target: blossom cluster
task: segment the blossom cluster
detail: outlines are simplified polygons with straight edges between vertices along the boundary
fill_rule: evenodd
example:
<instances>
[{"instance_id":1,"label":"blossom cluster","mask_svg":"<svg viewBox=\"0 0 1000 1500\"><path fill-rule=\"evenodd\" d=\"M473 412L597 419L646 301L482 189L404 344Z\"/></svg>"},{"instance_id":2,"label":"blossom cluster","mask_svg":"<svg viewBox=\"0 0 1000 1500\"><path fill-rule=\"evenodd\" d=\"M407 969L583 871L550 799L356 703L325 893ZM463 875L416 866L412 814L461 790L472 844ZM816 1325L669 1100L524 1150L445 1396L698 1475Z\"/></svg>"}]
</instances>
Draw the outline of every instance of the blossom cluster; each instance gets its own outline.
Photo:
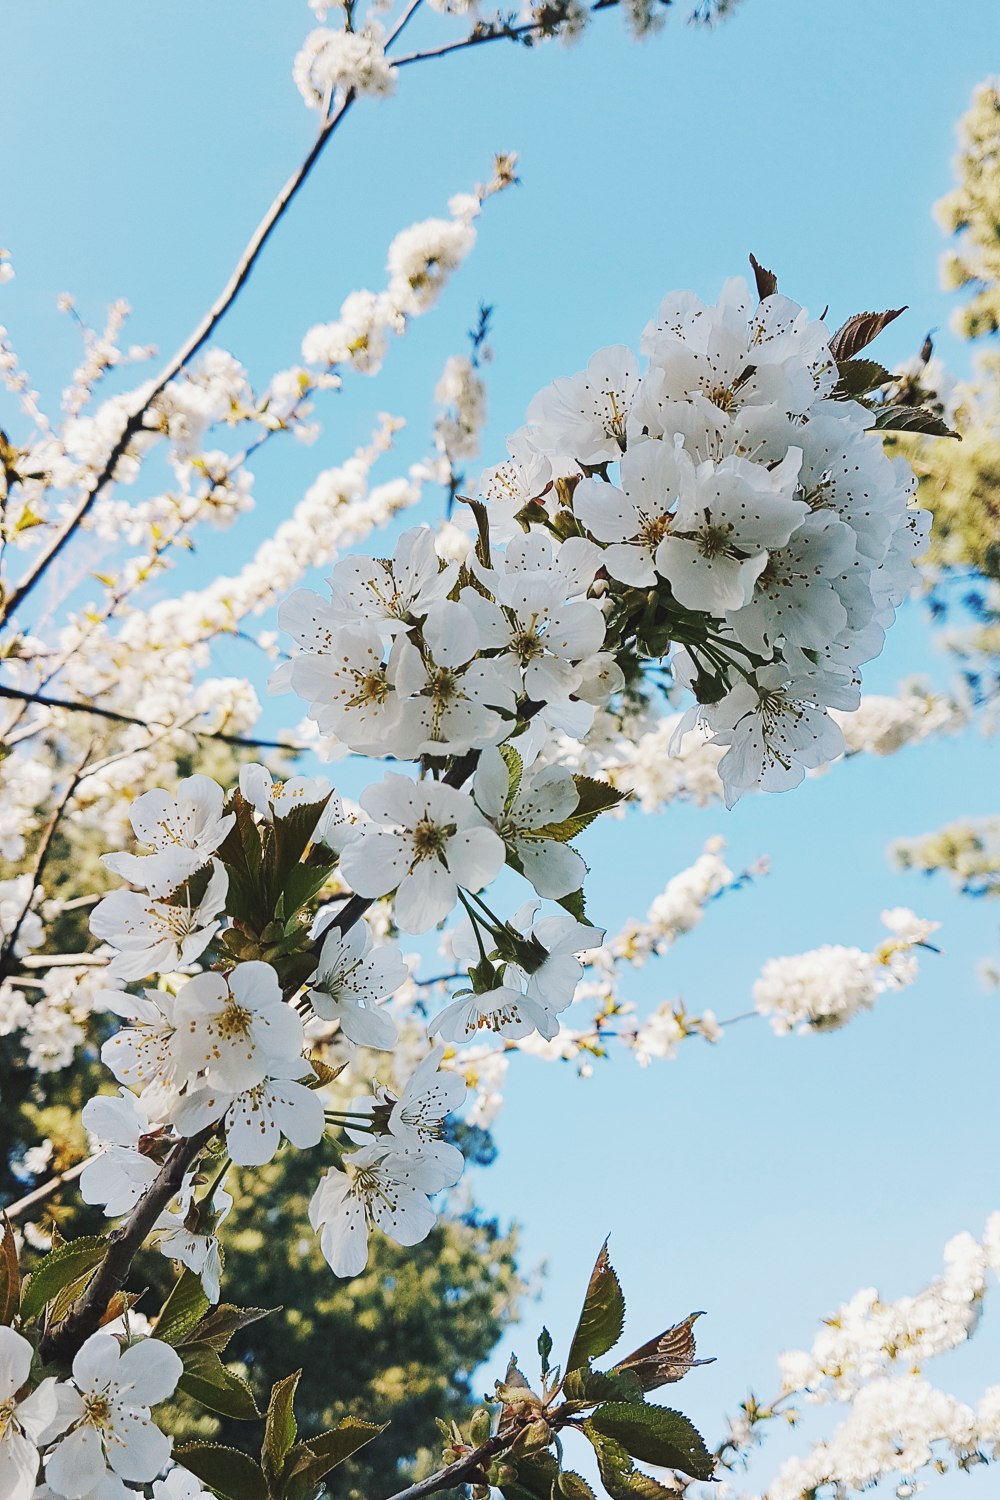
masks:
<instances>
[{"instance_id":1,"label":"blossom cluster","mask_svg":"<svg viewBox=\"0 0 1000 1500\"><path fill-rule=\"evenodd\" d=\"M758 1013L769 1017L776 1035L785 1035L797 1026L801 1032L834 1030L843 1026L863 1009L873 1009L880 992L906 988L915 981L919 966L911 948L927 945L927 939L941 924L918 917L904 907L882 912L882 921L893 935L872 952L830 944L804 954L768 960L752 990Z\"/></svg>"}]
</instances>

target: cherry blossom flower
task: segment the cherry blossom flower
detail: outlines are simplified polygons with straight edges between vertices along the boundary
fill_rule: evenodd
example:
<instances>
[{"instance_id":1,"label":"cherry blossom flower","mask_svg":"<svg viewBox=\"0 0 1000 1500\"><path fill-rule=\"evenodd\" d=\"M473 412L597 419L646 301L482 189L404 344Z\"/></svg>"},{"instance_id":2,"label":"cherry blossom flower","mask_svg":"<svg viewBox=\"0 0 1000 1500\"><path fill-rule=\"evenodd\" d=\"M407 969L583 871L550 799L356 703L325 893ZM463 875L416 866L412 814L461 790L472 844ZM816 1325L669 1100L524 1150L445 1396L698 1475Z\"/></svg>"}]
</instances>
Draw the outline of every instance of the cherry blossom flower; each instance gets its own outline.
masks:
<instances>
[{"instance_id":1,"label":"cherry blossom flower","mask_svg":"<svg viewBox=\"0 0 1000 1500\"><path fill-rule=\"evenodd\" d=\"M153 1500L212 1500L211 1494L203 1489L201 1482L190 1471L178 1466L171 1468L164 1479L153 1481Z\"/></svg>"},{"instance_id":2,"label":"cherry blossom flower","mask_svg":"<svg viewBox=\"0 0 1000 1500\"><path fill-rule=\"evenodd\" d=\"M174 887L201 866L216 852L235 822L235 814L223 815L224 794L222 787L209 776L197 775L180 781L176 799L163 789L155 788L135 799L129 815L137 839L155 849L155 854L142 856L118 853L103 856L102 861L108 868L133 884L150 889L161 889L164 878L173 878Z\"/></svg>"},{"instance_id":3,"label":"cherry blossom flower","mask_svg":"<svg viewBox=\"0 0 1000 1500\"><path fill-rule=\"evenodd\" d=\"M294 1010L283 1002L278 976L271 966L258 960L238 964L227 977L210 971L195 976L178 992L175 1011L185 1061L191 1075L203 1072L210 1087L235 1093L261 1083L274 1061L300 1057L303 1044L303 1024Z\"/></svg>"},{"instance_id":4,"label":"cherry blossom flower","mask_svg":"<svg viewBox=\"0 0 1000 1500\"><path fill-rule=\"evenodd\" d=\"M400 758L415 759L424 754L461 754L501 737L506 731L505 720L495 709L503 709L507 720L512 720L521 680L514 661L508 657L490 660L475 659L480 645L476 620L466 605L442 599L430 607L422 628L423 654L407 640L399 641L390 672L398 704L397 717L389 733L393 750Z\"/></svg>"},{"instance_id":5,"label":"cherry blossom flower","mask_svg":"<svg viewBox=\"0 0 1000 1500\"><path fill-rule=\"evenodd\" d=\"M672 525L672 512L681 494L682 482L692 466L689 457L666 442L644 442L623 454L620 469L620 488L585 477L574 491L574 512L596 539L608 544L601 559L610 576L634 587L648 587L656 583L656 552Z\"/></svg>"},{"instance_id":6,"label":"cherry blossom flower","mask_svg":"<svg viewBox=\"0 0 1000 1500\"><path fill-rule=\"evenodd\" d=\"M391 636L406 628L415 619L425 615L431 604L446 597L454 586L458 571L457 563L441 565L435 549L433 532L428 528L412 528L401 535L391 560L356 557L345 558L336 564L331 580L331 613L343 625L355 625L365 619L372 621L381 633Z\"/></svg>"},{"instance_id":7,"label":"cherry blossom flower","mask_svg":"<svg viewBox=\"0 0 1000 1500\"><path fill-rule=\"evenodd\" d=\"M344 1035L353 1043L381 1050L391 1050L397 1039L397 1028L391 1017L378 1003L404 984L409 972L396 946L391 943L375 948L367 924L359 921L342 936L338 926L331 926L324 940L316 972L309 984L308 997L314 1011L325 1020L337 1020ZM318 931L314 923L314 937L337 919L333 913Z\"/></svg>"},{"instance_id":8,"label":"cherry blossom flower","mask_svg":"<svg viewBox=\"0 0 1000 1500\"><path fill-rule=\"evenodd\" d=\"M336 735L358 753L386 754L385 738L397 718L398 700L394 685L387 677L387 664L383 662L383 642L375 627L361 623L352 627L336 626L320 649L306 650L292 660L290 683L293 690L310 704L310 714L322 733ZM300 604L296 611L297 627L289 623L287 610L281 624L302 642L306 632L301 622L308 608ZM288 603L302 599L306 591L299 591Z\"/></svg>"},{"instance_id":9,"label":"cherry blossom flower","mask_svg":"<svg viewBox=\"0 0 1000 1500\"><path fill-rule=\"evenodd\" d=\"M299 1057L270 1063L267 1077L241 1091L225 1091L208 1086L201 1087L184 1096L174 1116L174 1124L183 1135L191 1135L220 1120L226 1133L226 1146L231 1159L236 1165L247 1166L264 1165L272 1159L284 1134L299 1150L317 1145L322 1136L325 1122L322 1101L314 1091L295 1080L309 1070L308 1064Z\"/></svg>"},{"instance_id":10,"label":"cherry blossom flower","mask_svg":"<svg viewBox=\"0 0 1000 1500\"><path fill-rule=\"evenodd\" d=\"M312 843L324 843L336 850L353 835L353 826L345 816L341 800L326 778L291 777L284 781L274 781L268 768L258 763L241 767L239 784L241 794L253 807L261 822L268 823L284 817L294 809L305 806L314 807L324 803L312 834Z\"/></svg>"},{"instance_id":11,"label":"cherry blossom flower","mask_svg":"<svg viewBox=\"0 0 1000 1500\"><path fill-rule=\"evenodd\" d=\"M212 876L200 901L192 906L189 900L176 904L138 893L121 890L114 891L98 903L91 914L90 927L94 935L119 950L112 959L107 971L109 978L130 981L140 979L154 972L168 972L182 968L200 957L221 925L218 919L224 907L228 890L228 874L220 861L212 859Z\"/></svg>"},{"instance_id":12,"label":"cherry blossom flower","mask_svg":"<svg viewBox=\"0 0 1000 1500\"><path fill-rule=\"evenodd\" d=\"M32 1500L39 1463L38 1440L44 1432L54 1437L61 1428L57 1426L58 1402L55 1377L44 1379L31 1394L18 1401L17 1394L28 1382L33 1354L32 1344L12 1328L0 1325L0 1493L8 1500Z\"/></svg>"},{"instance_id":13,"label":"cherry blossom flower","mask_svg":"<svg viewBox=\"0 0 1000 1500\"><path fill-rule=\"evenodd\" d=\"M522 531L516 516L532 500L542 504L541 496L551 487L552 467L548 458L537 452L531 443L530 429L523 428L505 439L510 459L482 472L479 483L480 494L489 506L491 528L502 541L514 538Z\"/></svg>"},{"instance_id":14,"label":"cherry blossom flower","mask_svg":"<svg viewBox=\"0 0 1000 1500\"><path fill-rule=\"evenodd\" d=\"M99 1332L89 1337L74 1358L72 1372L75 1389L68 1392L65 1410L74 1426L46 1459L46 1478L51 1488L69 1500L81 1500L103 1480L108 1467L123 1481L141 1482L154 1479L168 1463L171 1442L152 1420L150 1408L171 1396L184 1369L180 1358L170 1345L149 1337L123 1351L115 1338Z\"/></svg>"},{"instance_id":15,"label":"cherry blossom flower","mask_svg":"<svg viewBox=\"0 0 1000 1500\"><path fill-rule=\"evenodd\" d=\"M444 1123L447 1116L462 1105L467 1092L464 1078L452 1071L439 1071L445 1050L442 1045L431 1050L411 1076L398 1099L376 1080L373 1084L373 1094L352 1099L349 1110L353 1113L370 1113L378 1129L392 1136L396 1147L409 1154L422 1153L435 1157L443 1170L453 1174L443 1186L450 1186L459 1180L464 1169L464 1157L457 1147L442 1139ZM363 1144L371 1139L355 1126L346 1133ZM382 1133L378 1144L387 1144Z\"/></svg>"},{"instance_id":16,"label":"cherry blossom flower","mask_svg":"<svg viewBox=\"0 0 1000 1500\"><path fill-rule=\"evenodd\" d=\"M396 890L394 918L403 931L422 934L444 919L455 905L459 885L476 892L494 880L504 861L504 846L466 794L438 782L415 783L391 772L379 783L368 787L361 795L361 806L375 821L362 825L341 859L341 871L358 894L375 898Z\"/></svg>"},{"instance_id":17,"label":"cherry blossom flower","mask_svg":"<svg viewBox=\"0 0 1000 1500\"><path fill-rule=\"evenodd\" d=\"M673 521L673 534L663 538L656 552L656 569L669 580L674 597L683 605L718 617L728 610L739 610L753 595L754 585L768 564L768 549L785 546L808 512L805 503L791 498L801 455L799 449L790 449L787 458L773 470L736 457L725 458L718 466L706 461L695 470L687 456L687 484Z\"/></svg>"},{"instance_id":18,"label":"cherry blossom flower","mask_svg":"<svg viewBox=\"0 0 1000 1500\"><path fill-rule=\"evenodd\" d=\"M85 1168L80 1179L81 1196L87 1204L103 1204L106 1217L117 1217L131 1211L158 1174L159 1167L151 1157L141 1154L140 1143L150 1129L150 1119L136 1097L126 1089L121 1089L119 1097L100 1095L91 1098L84 1107L81 1117L83 1125L91 1133L93 1149L96 1140L103 1146L102 1154Z\"/></svg>"},{"instance_id":19,"label":"cherry blossom flower","mask_svg":"<svg viewBox=\"0 0 1000 1500\"><path fill-rule=\"evenodd\" d=\"M618 345L598 351L590 360L586 370L572 377L558 379L534 397L528 407L527 423L535 428L530 439L539 452L549 456L568 455L580 462L589 465L618 461L626 445L626 428L631 404L638 382L638 363L631 349Z\"/></svg>"},{"instance_id":20,"label":"cherry blossom flower","mask_svg":"<svg viewBox=\"0 0 1000 1500\"><path fill-rule=\"evenodd\" d=\"M528 784L523 782L511 793L509 768L498 750L490 746L482 751L474 780L474 797L479 808L488 818L540 896L557 899L581 888L587 867L580 856L564 842L545 836L543 829L564 822L578 806L579 794L571 773L563 767L544 768Z\"/></svg>"},{"instance_id":21,"label":"cherry blossom flower","mask_svg":"<svg viewBox=\"0 0 1000 1500\"><path fill-rule=\"evenodd\" d=\"M757 576L753 593L746 605L726 615L737 638L747 647L765 655L783 638L791 644L815 649L836 638L848 624L848 614L837 587L837 579L856 562L859 567L853 531L826 511L810 513L785 546L771 552L764 569ZM858 583L865 588L863 574Z\"/></svg>"},{"instance_id":22,"label":"cherry blossom flower","mask_svg":"<svg viewBox=\"0 0 1000 1500\"><path fill-rule=\"evenodd\" d=\"M165 1210L153 1226L154 1230L165 1231L158 1245L161 1254L178 1261L200 1277L205 1294L213 1305L219 1301L222 1264L218 1238L215 1231L228 1215L233 1205L233 1198L220 1186L215 1190L208 1218L212 1228L207 1234L199 1226L205 1223L204 1210L200 1203L195 1228L189 1227L194 1190L193 1185L185 1185L180 1195L179 1211Z\"/></svg>"},{"instance_id":23,"label":"cherry blossom flower","mask_svg":"<svg viewBox=\"0 0 1000 1500\"><path fill-rule=\"evenodd\" d=\"M433 1228L436 1217L428 1198L449 1185L449 1173L436 1156L423 1152L408 1155L387 1145L374 1144L344 1157L345 1171L332 1166L322 1177L310 1203L309 1214L313 1229L321 1234L321 1250L335 1275L347 1278L361 1274L367 1264L369 1234L375 1226L404 1247L421 1242Z\"/></svg>"},{"instance_id":24,"label":"cherry blossom flower","mask_svg":"<svg viewBox=\"0 0 1000 1500\"><path fill-rule=\"evenodd\" d=\"M142 997L115 991L102 991L103 1004L110 1010L131 1023L104 1042L101 1053L102 1062L119 1082L142 1091L147 1100L151 1100L150 1090L155 1086L163 1098L172 1097L186 1078L186 1070L182 1067L174 996L165 990L146 989Z\"/></svg>"}]
</instances>

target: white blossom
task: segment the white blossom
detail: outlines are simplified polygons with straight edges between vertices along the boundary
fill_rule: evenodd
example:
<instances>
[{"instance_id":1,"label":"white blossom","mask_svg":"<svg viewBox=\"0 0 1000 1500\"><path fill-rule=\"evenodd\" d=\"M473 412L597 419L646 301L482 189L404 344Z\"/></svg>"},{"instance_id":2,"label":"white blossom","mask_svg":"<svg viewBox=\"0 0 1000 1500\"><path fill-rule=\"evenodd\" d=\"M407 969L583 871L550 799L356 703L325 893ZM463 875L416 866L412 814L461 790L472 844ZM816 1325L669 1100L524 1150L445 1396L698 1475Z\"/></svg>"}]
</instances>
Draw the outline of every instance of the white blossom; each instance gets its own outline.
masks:
<instances>
[{"instance_id":1,"label":"white blossom","mask_svg":"<svg viewBox=\"0 0 1000 1500\"><path fill-rule=\"evenodd\" d=\"M7 1500L32 1500L39 1464L38 1439L49 1429L53 1437L59 1431L56 1379L47 1377L28 1395L19 1401L16 1395L28 1382L33 1352L32 1345L20 1334L10 1327L0 1326L0 1491Z\"/></svg>"},{"instance_id":2,"label":"white blossom","mask_svg":"<svg viewBox=\"0 0 1000 1500\"><path fill-rule=\"evenodd\" d=\"M344 1157L346 1171L332 1167L322 1176L308 1209L313 1230L319 1232L322 1251L335 1275L349 1278L360 1274L367 1264L369 1234L375 1226L404 1247L423 1241L435 1223L435 1215L428 1198L449 1185L449 1172L434 1155L422 1152L407 1155L391 1146L373 1144Z\"/></svg>"},{"instance_id":3,"label":"white blossom","mask_svg":"<svg viewBox=\"0 0 1000 1500\"><path fill-rule=\"evenodd\" d=\"M379 1003L403 984L409 972L395 944L373 947L370 930L365 922L357 922L342 936L334 912L323 926L314 925L313 936L326 932L316 971L309 983L308 998L316 1014L326 1020L339 1022L340 1030L354 1044L383 1050L392 1049L397 1039L397 1028L390 1014Z\"/></svg>"}]
</instances>

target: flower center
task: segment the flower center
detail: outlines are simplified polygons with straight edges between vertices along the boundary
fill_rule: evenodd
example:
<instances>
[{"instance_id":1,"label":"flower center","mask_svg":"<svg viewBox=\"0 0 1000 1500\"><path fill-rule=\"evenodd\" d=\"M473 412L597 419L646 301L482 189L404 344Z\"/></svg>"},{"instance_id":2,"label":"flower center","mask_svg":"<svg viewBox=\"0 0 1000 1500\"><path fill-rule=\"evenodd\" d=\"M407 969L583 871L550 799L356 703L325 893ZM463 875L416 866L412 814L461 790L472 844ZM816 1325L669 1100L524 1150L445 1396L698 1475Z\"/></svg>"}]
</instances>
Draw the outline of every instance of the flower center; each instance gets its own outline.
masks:
<instances>
[{"instance_id":1,"label":"flower center","mask_svg":"<svg viewBox=\"0 0 1000 1500\"><path fill-rule=\"evenodd\" d=\"M423 691L423 695L431 697L438 712L442 711L449 701L459 695L458 679L453 671L445 667L436 670Z\"/></svg>"},{"instance_id":2,"label":"flower center","mask_svg":"<svg viewBox=\"0 0 1000 1500\"><path fill-rule=\"evenodd\" d=\"M17 1425L15 1421L14 1414L16 1404L15 1399L13 1397L0 1404L0 1442L5 1439L9 1430Z\"/></svg>"},{"instance_id":3,"label":"flower center","mask_svg":"<svg viewBox=\"0 0 1000 1500\"><path fill-rule=\"evenodd\" d=\"M718 386L706 389L704 393L709 402L728 415L737 403L736 393L732 387L724 386Z\"/></svg>"},{"instance_id":4,"label":"flower center","mask_svg":"<svg viewBox=\"0 0 1000 1500\"><path fill-rule=\"evenodd\" d=\"M456 832L456 824L438 825L423 817L415 826L412 837L416 863L426 859L437 858L445 864L444 853L449 839Z\"/></svg>"},{"instance_id":5,"label":"flower center","mask_svg":"<svg viewBox=\"0 0 1000 1500\"><path fill-rule=\"evenodd\" d=\"M724 555L729 551L730 544L729 540L732 528L728 526L713 525L709 522L697 535L697 547L700 554L709 559Z\"/></svg>"},{"instance_id":6,"label":"flower center","mask_svg":"<svg viewBox=\"0 0 1000 1500\"><path fill-rule=\"evenodd\" d=\"M347 708L357 708L367 704L381 704L386 700L391 690L383 671L373 671L366 673L356 672L354 676L357 689L356 693L347 703Z\"/></svg>"},{"instance_id":7,"label":"flower center","mask_svg":"<svg viewBox=\"0 0 1000 1500\"><path fill-rule=\"evenodd\" d=\"M197 914L188 907L174 906L166 904L159 904L151 910L151 914L157 915L162 920L172 936L178 939L182 939L195 931L198 925L197 920Z\"/></svg>"},{"instance_id":8,"label":"flower center","mask_svg":"<svg viewBox=\"0 0 1000 1500\"><path fill-rule=\"evenodd\" d=\"M518 657L523 666L545 654L545 649L540 636L536 631L534 619L530 627L520 629L514 635L511 642L511 649Z\"/></svg>"},{"instance_id":9,"label":"flower center","mask_svg":"<svg viewBox=\"0 0 1000 1500\"><path fill-rule=\"evenodd\" d=\"M249 1036L253 1017L251 1012L231 999L221 1014L218 1025L219 1035L226 1040L232 1040L238 1038L245 1038Z\"/></svg>"},{"instance_id":10,"label":"flower center","mask_svg":"<svg viewBox=\"0 0 1000 1500\"><path fill-rule=\"evenodd\" d=\"M648 516L640 513L641 524L638 536L641 544L651 550L655 549L669 530L671 522L667 514Z\"/></svg>"},{"instance_id":11,"label":"flower center","mask_svg":"<svg viewBox=\"0 0 1000 1500\"><path fill-rule=\"evenodd\" d=\"M112 1405L107 1393L91 1393L84 1396L85 1413L83 1419L83 1423L101 1430L111 1428Z\"/></svg>"},{"instance_id":12,"label":"flower center","mask_svg":"<svg viewBox=\"0 0 1000 1500\"><path fill-rule=\"evenodd\" d=\"M608 390L606 394L610 409L610 414L605 417L604 425L606 434L614 439L623 452L626 447L626 433L627 413L619 408L617 397L614 391Z\"/></svg>"}]
</instances>

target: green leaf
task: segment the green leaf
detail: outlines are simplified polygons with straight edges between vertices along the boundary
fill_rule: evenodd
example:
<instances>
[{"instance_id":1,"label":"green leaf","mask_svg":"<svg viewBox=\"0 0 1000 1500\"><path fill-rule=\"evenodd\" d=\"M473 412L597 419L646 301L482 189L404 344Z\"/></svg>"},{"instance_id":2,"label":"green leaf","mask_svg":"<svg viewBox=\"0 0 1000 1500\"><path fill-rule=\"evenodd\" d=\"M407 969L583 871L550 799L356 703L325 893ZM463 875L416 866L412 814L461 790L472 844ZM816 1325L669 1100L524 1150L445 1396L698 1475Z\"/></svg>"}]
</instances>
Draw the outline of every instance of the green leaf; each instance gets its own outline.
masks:
<instances>
[{"instance_id":1,"label":"green leaf","mask_svg":"<svg viewBox=\"0 0 1000 1500\"><path fill-rule=\"evenodd\" d=\"M566 1365L567 1372L578 1369L589 1360L604 1354L616 1344L621 1335L624 1323L625 1303L618 1280L609 1260L605 1241L593 1270L578 1325L574 1335Z\"/></svg>"},{"instance_id":2,"label":"green leaf","mask_svg":"<svg viewBox=\"0 0 1000 1500\"><path fill-rule=\"evenodd\" d=\"M292 869L298 865L308 846L332 792L321 801L293 806L284 816L275 816L268 848L272 905L277 902L278 895L284 888Z\"/></svg>"},{"instance_id":3,"label":"green leaf","mask_svg":"<svg viewBox=\"0 0 1000 1500\"><path fill-rule=\"evenodd\" d=\"M52 1299L66 1286L79 1279L103 1259L108 1249L107 1237L85 1236L65 1243L48 1255L26 1281L22 1290L20 1313L25 1321L37 1316Z\"/></svg>"},{"instance_id":4,"label":"green leaf","mask_svg":"<svg viewBox=\"0 0 1000 1500\"><path fill-rule=\"evenodd\" d=\"M902 308L881 313L867 312L854 315L843 324L829 340L829 347L832 355L839 364L850 359L874 340L886 326L908 309Z\"/></svg>"},{"instance_id":5,"label":"green leaf","mask_svg":"<svg viewBox=\"0 0 1000 1500\"><path fill-rule=\"evenodd\" d=\"M547 1374L549 1367L549 1358L553 1345L552 1336L544 1325L537 1341L537 1348L541 1361L542 1375Z\"/></svg>"},{"instance_id":6,"label":"green leaf","mask_svg":"<svg viewBox=\"0 0 1000 1500\"><path fill-rule=\"evenodd\" d=\"M591 1421L584 1421L581 1429L595 1449L601 1481L611 1500L676 1500L677 1489L664 1486L654 1479L636 1470L628 1453L620 1443L594 1429Z\"/></svg>"},{"instance_id":7,"label":"green leaf","mask_svg":"<svg viewBox=\"0 0 1000 1500\"><path fill-rule=\"evenodd\" d=\"M291 917L322 888L334 867L330 864L313 866L299 863L292 868L283 886L285 920Z\"/></svg>"},{"instance_id":8,"label":"green leaf","mask_svg":"<svg viewBox=\"0 0 1000 1500\"><path fill-rule=\"evenodd\" d=\"M175 1283L152 1327L155 1337L171 1345L180 1344L206 1313L211 1305L204 1292L200 1278L189 1269L185 1269Z\"/></svg>"},{"instance_id":9,"label":"green leaf","mask_svg":"<svg viewBox=\"0 0 1000 1500\"><path fill-rule=\"evenodd\" d=\"M259 877L250 875L239 867L226 863L225 867L229 878L229 883L226 901L226 914L257 932L264 923L267 915L260 891Z\"/></svg>"},{"instance_id":10,"label":"green leaf","mask_svg":"<svg viewBox=\"0 0 1000 1500\"><path fill-rule=\"evenodd\" d=\"M582 923L586 922L584 891L580 889L558 899L557 903L578 921Z\"/></svg>"},{"instance_id":11,"label":"green leaf","mask_svg":"<svg viewBox=\"0 0 1000 1500\"><path fill-rule=\"evenodd\" d=\"M601 1406L593 1413L587 1425L603 1436L618 1443L634 1458L663 1467L675 1468L700 1480L708 1480L714 1471L716 1461L708 1452L700 1435L688 1419L678 1412L641 1402L618 1402Z\"/></svg>"},{"instance_id":12,"label":"green leaf","mask_svg":"<svg viewBox=\"0 0 1000 1500\"><path fill-rule=\"evenodd\" d=\"M262 859L262 846L260 834L256 824L252 805L236 789L228 810L236 814L236 823L217 851L217 856L226 864L240 870L255 880L260 871Z\"/></svg>"},{"instance_id":13,"label":"green leaf","mask_svg":"<svg viewBox=\"0 0 1000 1500\"><path fill-rule=\"evenodd\" d=\"M98 1266L89 1266L79 1277L64 1286L49 1306L47 1317L48 1324L53 1327L65 1318L76 1301L82 1295L97 1272Z\"/></svg>"},{"instance_id":14,"label":"green leaf","mask_svg":"<svg viewBox=\"0 0 1000 1500\"><path fill-rule=\"evenodd\" d=\"M237 1331L281 1309L240 1308L231 1304L220 1304L204 1317L191 1331L185 1340L179 1342L203 1343L211 1346L216 1352L221 1354Z\"/></svg>"},{"instance_id":15,"label":"green leaf","mask_svg":"<svg viewBox=\"0 0 1000 1500\"><path fill-rule=\"evenodd\" d=\"M523 771L523 764L521 756L515 748L508 744L502 744L498 749L507 766L509 778L508 792L505 801L505 811L508 811L520 787Z\"/></svg>"},{"instance_id":16,"label":"green leaf","mask_svg":"<svg viewBox=\"0 0 1000 1500\"><path fill-rule=\"evenodd\" d=\"M263 1471L270 1485L275 1486L281 1477L285 1458L295 1441L297 1429L293 1408L295 1391L301 1375L300 1370L273 1385L267 1413L262 1459Z\"/></svg>"},{"instance_id":17,"label":"green leaf","mask_svg":"<svg viewBox=\"0 0 1000 1500\"><path fill-rule=\"evenodd\" d=\"M605 783L583 775L573 777L578 793L577 807L570 816L558 823L550 824L533 831L533 836L537 838L551 838L563 842L569 842L590 825L599 814L619 805L629 794Z\"/></svg>"},{"instance_id":18,"label":"green leaf","mask_svg":"<svg viewBox=\"0 0 1000 1500\"><path fill-rule=\"evenodd\" d=\"M587 1376L584 1383L584 1398L592 1403L621 1401L625 1402L642 1402L642 1385L635 1372L613 1370L608 1372L593 1371Z\"/></svg>"},{"instance_id":19,"label":"green leaf","mask_svg":"<svg viewBox=\"0 0 1000 1500\"><path fill-rule=\"evenodd\" d=\"M554 1456L545 1449L525 1457L519 1457L516 1461L517 1479L500 1486L506 1500L552 1500L553 1485L558 1476L559 1466Z\"/></svg>"},{"instance_id":20,"label":"green leaf","mask_svg":"<svg viewBox=\"0 0 1000 1500\"><path fill-rule=\"evenodd\" d=\"M181 1346L179 1351L184 1365L184 1372L177 1386L193 1397L209 1410L237 1420L254 1420L261 1416L249 1387L241 1378L225 1368L216 1350L207 1343L189 1343Z\"/></svg>"},{"instance_id":21,"label":"green leaf","mask_svg":"<svg viewBox=\"0 0 1000 1500\"><path fill-rule=\"evenodd\" d=\"M848 399L861 396L891 381L892 375L879 362L863 359L854 359L840 362L838 366L839 381L833 393L836 398Z\"/></svg>"},{"instance_id":22,"label":"green leaf","mask_svg":"<svg viewBox=\"0 0 1000 1500\"><path fill-rule=\"evenodd\" d=\"M347 1416L336 1427L291 1448L286 1458L285 1471L284 1500L308 1500L318 1483L326 1474L380 1434L388 1424L372 1424Z\"/></svg>"},{"instance_id":23,"label":"green leaf","mask_svg":"<svg viewBox=\"0 0 1000 1500\"><path fill-rule=\"evenodd\" d=\"M557 1478L557 1489L568 1500L596 1500L593 1490L584 1478L574 1471L561 1471ZM555 1491L552 1498L555 1500Z\"/></svg>"},{"instance_id":24,"label":"green leaf","mask_svg":"<svg viewBox=\"0 0 1000 1500\"><path fill-rule=\"evenodd\" d=\"M10 1223L5 1213L3 1219L4 1230L0 1248L0 1325L9 1326L18 1310L20 1294L20 1280L16 1244Z\"/></svg>"},{"instance_id":25,"label":"green leaf","mask_svg":"<svg viewBox=\"0 0 1000 1500\"><path fill-rule=\"evenodd\" d=\"M925 407L901 406L886 406L878 409L874 426L878 431L894 431L932 436L957 438L961 442L960 434L947 427L941 417Z\"/></svg>"},{"instance_id":26,"label":"green leaf","mask_svg":"<svg viewBox=\"0 0 1000 1500\"><path fill-rule=\"evenodd\" d=\"M268 1488L260 1466L246 1454L236 1449L209 1443L192 1443L174 1450L174 1458L224 1500L268 1500Z\"/></svg>"}]
</instances>

